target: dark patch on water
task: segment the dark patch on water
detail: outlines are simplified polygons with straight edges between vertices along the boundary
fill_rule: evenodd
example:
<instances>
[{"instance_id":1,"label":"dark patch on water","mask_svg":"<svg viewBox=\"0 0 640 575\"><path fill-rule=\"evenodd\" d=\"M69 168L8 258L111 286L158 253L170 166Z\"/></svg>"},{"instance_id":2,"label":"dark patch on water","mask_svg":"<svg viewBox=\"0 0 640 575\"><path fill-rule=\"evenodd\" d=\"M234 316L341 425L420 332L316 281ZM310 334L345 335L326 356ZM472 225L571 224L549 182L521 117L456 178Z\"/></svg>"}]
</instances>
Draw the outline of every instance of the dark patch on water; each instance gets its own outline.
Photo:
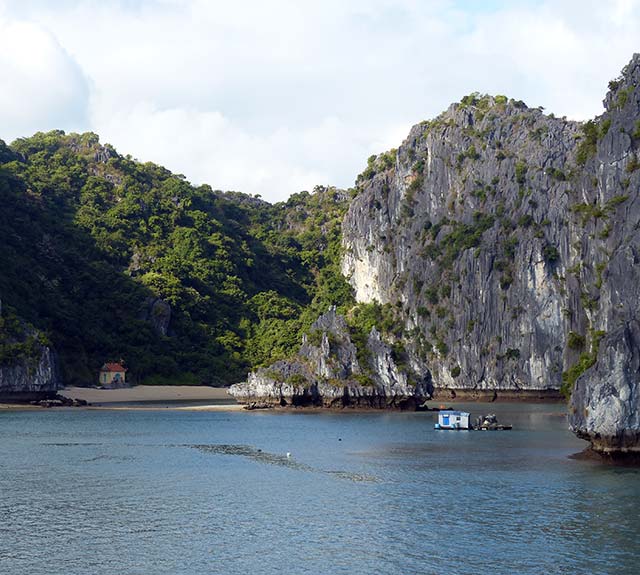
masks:
<instances>
[{"instance_id":1,"label":"dark patch on water","mask_svg":"<svg viewBox=\"0 0 640 575\"><path fill-rule=\"evenodd\" d=\"M82 460L85 463L90 463L99 461L120 462L133 461L135 458L128 456L119 456L108 454L102 454L104 455L99 455L91 458Z\"/></svg>"},{"instance_id":2,"label":"dark patch on water","mask_svg":"<svg viewBox=\"0 0 640 575\"><path fill-rule=\"evenodd\" d=\"M326 474L356 482L378 482L377 478L369 475L339 470L322 470L297 461L292 457L285 455L272 453L250 446L244 445L222 444L207 444L205 445L186 445L185 447L196 449L203 452L224 455L231 455L244 457L263 464L280 466L299 471Z\"/></svg>"},{"instance_id":3,"label":"dark patch on water","mask_svg":"<svg viewBox=\"0 0 640 575\"><path fill-rule=\"evenodd\" d=\"M49 447L100 447L107 444L103 443L88 443L81 442L77 443L43 443L44 446Z\"/></svg>"}]
</instances>

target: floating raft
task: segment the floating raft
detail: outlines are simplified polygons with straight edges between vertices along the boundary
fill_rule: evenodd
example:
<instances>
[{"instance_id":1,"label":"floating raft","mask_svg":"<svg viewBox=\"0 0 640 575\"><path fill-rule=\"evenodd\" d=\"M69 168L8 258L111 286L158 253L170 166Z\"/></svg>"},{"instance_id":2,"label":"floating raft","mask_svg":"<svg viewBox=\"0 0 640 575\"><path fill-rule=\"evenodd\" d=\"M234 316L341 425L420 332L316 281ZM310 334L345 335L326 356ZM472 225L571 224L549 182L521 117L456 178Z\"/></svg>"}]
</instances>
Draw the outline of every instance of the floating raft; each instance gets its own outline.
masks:
<instances>
[{"instance_id":1,"label":"floating raft","mask_svg":"<svg viewBox=\"0 0 640 575\"><path fill-rule=\"evenodd\" d=\"M499 423L495 414L490 414L476 418L475 424L471 424L469 420L470 414L466 412L451 410L443 410L439 412L438 421L433 427L437 430L474 430L487 431L508 430L512 430L512 425Z\"/></svg>"}]
</instances>

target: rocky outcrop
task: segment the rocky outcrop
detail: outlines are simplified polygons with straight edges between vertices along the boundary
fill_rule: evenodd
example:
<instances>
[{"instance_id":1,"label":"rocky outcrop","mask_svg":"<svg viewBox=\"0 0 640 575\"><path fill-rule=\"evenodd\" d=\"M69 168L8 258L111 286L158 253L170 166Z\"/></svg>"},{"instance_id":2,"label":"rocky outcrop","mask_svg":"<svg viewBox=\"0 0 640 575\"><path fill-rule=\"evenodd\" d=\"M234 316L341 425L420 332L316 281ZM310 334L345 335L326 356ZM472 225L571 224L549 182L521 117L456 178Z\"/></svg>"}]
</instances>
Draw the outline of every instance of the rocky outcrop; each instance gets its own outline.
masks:
<instances>
[{"instance_id":1,"label":"rocky outcrop","mask_svg":"<svg viewBox=\"0 0 640 575\"><path fill-rule=\"evenodd\" d=\"M635 449L638 444L638 345L637 328L640 282L637 262L640 251L639 159L640 131L640 57L636 55L620 77L610 83L603 116L584 124L559 119L504 97L469 95L435 120L416 125L399 149L372 159L358 181L359 193L352 203L343 224L343 271L354 288L359 303L379 302L392 310L403 327L402 338L414 369L432 372L435 389L489 392L569 393L575 385L571 408L571 426L582 437L591 440L595 449Z\"/></svg>"},{"instance_id":2,"label":"rocky outcrop","mask_svg":"<svg viewBox=\"0 0 640 575\"><path fill-rule=\"evenodd\" d=\"M365 348L359 351L351 339L349 329L344 318L332 309L317 320L303 339L302 345L296 357L290 360L277 362L267 368L262 368L250 373L246 382L231 386L229 391L237 400L251 408L281 406L354 407L411 409L423 403L431 393L429 372L419 378L400 369L393 357L392 349L384 342L376 329L372 329L367 339Z\"/></svg>"},{"instance_id":3,"label":"rocky outcrop","mask_svg":"<svg viewBox=\"0 0 640 575\"><path fill-rule=\"evenodd\" d=\"M2 307L0 301L0 319L1 323L0 336L0 401L23 401L40 399L55 396L61 384L59 378L55 355L51 348L43 343L41 334L33 328L21 322L14 317L2 317Z\"/></svg>"},{"instance_id":4,"label":"rocky outcrop","mask_svg":"<svg viewBox=\"0 0 640 575\"><path fill-rule=\"evenodd\" d=\"M146 307L142 315L142 319L151 323L155 332L160 335L164 336L168 335L172 314L171 305L166 301L160 298L156 298L150 297L145 301Z\"/></svg>"},{"instance_id":5,"label":"rocky outcrop","mask_svg":"<svg viewBox=\"0 0 640 575\"><path fill-rule=\"evenodd\" d=\"M636 320L609 333L600 345L601 350L596 365L579 379L571 399L570 416L571 425L578 436L590 441L594 450L606 454L640 453L640 387L639 383L640 363L640 326Z\"/></svg>"},{"instance_id":6,"label":"rocky outcrop","mask_svg":"<svg viewBox=\"0 0 640 575\"><path fill-rule=\"evenodd\" d=\"M572 324L566 313L566 270L571 260L570 222L567 217L571 204L569 166L575 165L575 142L580 133L580 125L547 116L543 112L506 99L472 96L462 104L454 104L437 120L415 126L398 151L391 168L379 171L361 183L362 191L354 200L343 223L343 273L349 277L359 302L377 301L393 307L404 327L406 344L415 366L432 371L435 387L472 390L559 390L564 359L564 340Z\"/></svg>"},{"instance_id":7,"label":"rocky outcrop","mask_svg":"<svg viewBox=\"0 0 640 575\"><path fill-rule=\"evenodd\" d=\"M640 142L640 55L636 55L620 77L610 83L610 91L605 100L606 113L598 120L599 127L608 127L605 135L600 138L585 166L585 176L582 180L583 205L588 206L590 220L579 244L583 265L580 277L583 297L588 305L587 326L592 335L590 349L583 352L577 365L575 386L570 405L570 424L579 436L590 441L596 451L614 456L632 456L637 458L640 453L640 294Z\"/></svg>"},{"instance_id":8,"label":"rocky outcrop","mask_svg":"<svg viewBox=\"0 0 640 575\"><path fill-rule=\"evenodd\" d=\"M26 358L7 364L0 364L0 400L29 400L54 395L60 387L60 383L54 354L49 347L41 346L34 357Z\"/></svg>"}]
</instances>

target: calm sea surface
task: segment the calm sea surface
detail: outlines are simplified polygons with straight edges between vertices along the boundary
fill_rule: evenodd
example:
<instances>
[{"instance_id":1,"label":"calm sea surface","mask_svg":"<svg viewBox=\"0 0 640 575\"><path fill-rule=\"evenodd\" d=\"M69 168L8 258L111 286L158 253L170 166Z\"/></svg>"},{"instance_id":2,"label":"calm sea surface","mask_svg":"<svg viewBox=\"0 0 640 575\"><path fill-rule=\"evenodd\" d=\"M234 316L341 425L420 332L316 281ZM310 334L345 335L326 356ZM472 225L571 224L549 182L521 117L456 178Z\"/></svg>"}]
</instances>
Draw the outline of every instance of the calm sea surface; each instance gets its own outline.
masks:
<instances>
[{"instance_id":1,"label":"calm sea surface","mask_svg":"<svg viewBox=\"0 0 640 575\"><path fill-rule=\"evenodd\" d=\"M567 458L586 445L567 432L561 406L513 404L491 405L472 404L471 413L494 411L515 430L503 432L437 432L432 413L313 413L45 410L0 413L0 573L4 575L71 574L316 574L334 573L357 574L640 574L640 470L610 467Z\"/></svg>"}]
</instances>

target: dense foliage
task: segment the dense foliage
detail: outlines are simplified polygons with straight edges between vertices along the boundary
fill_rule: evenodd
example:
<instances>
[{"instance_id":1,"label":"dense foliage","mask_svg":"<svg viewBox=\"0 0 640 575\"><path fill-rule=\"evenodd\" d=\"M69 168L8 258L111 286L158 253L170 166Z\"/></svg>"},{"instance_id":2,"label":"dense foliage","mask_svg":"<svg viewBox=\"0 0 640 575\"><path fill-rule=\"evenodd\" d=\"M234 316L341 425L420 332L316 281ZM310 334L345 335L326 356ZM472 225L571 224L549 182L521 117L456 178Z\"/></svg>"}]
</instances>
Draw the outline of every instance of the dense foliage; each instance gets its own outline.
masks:
<instances>
[{"instance_id":1,"label":"dense foliage","mask_svg":"<svg viewBox=\"0 0 640 575\"><path fill-rule=\"evenodd\" d=\"M59 353L64 380L68 383L91 383L103 361L125 359L134 382L227 384L241 379L249 367L268 363L291 352L299 342L300 333L329 305L348 306L353 302L351 290L339 271L340 225L349 197L347 193L329 187L293 195L287 202L273 205L243 194L214 191L208 186L193 187L183 177L151 163L139 163L99 143L96 134L68 134L56 131L18 140L9 147L0 141L0 296L6 307L42 331ZM170 316L157 305L158 300L170 304Z\"/></svg>"}]
</instances>

